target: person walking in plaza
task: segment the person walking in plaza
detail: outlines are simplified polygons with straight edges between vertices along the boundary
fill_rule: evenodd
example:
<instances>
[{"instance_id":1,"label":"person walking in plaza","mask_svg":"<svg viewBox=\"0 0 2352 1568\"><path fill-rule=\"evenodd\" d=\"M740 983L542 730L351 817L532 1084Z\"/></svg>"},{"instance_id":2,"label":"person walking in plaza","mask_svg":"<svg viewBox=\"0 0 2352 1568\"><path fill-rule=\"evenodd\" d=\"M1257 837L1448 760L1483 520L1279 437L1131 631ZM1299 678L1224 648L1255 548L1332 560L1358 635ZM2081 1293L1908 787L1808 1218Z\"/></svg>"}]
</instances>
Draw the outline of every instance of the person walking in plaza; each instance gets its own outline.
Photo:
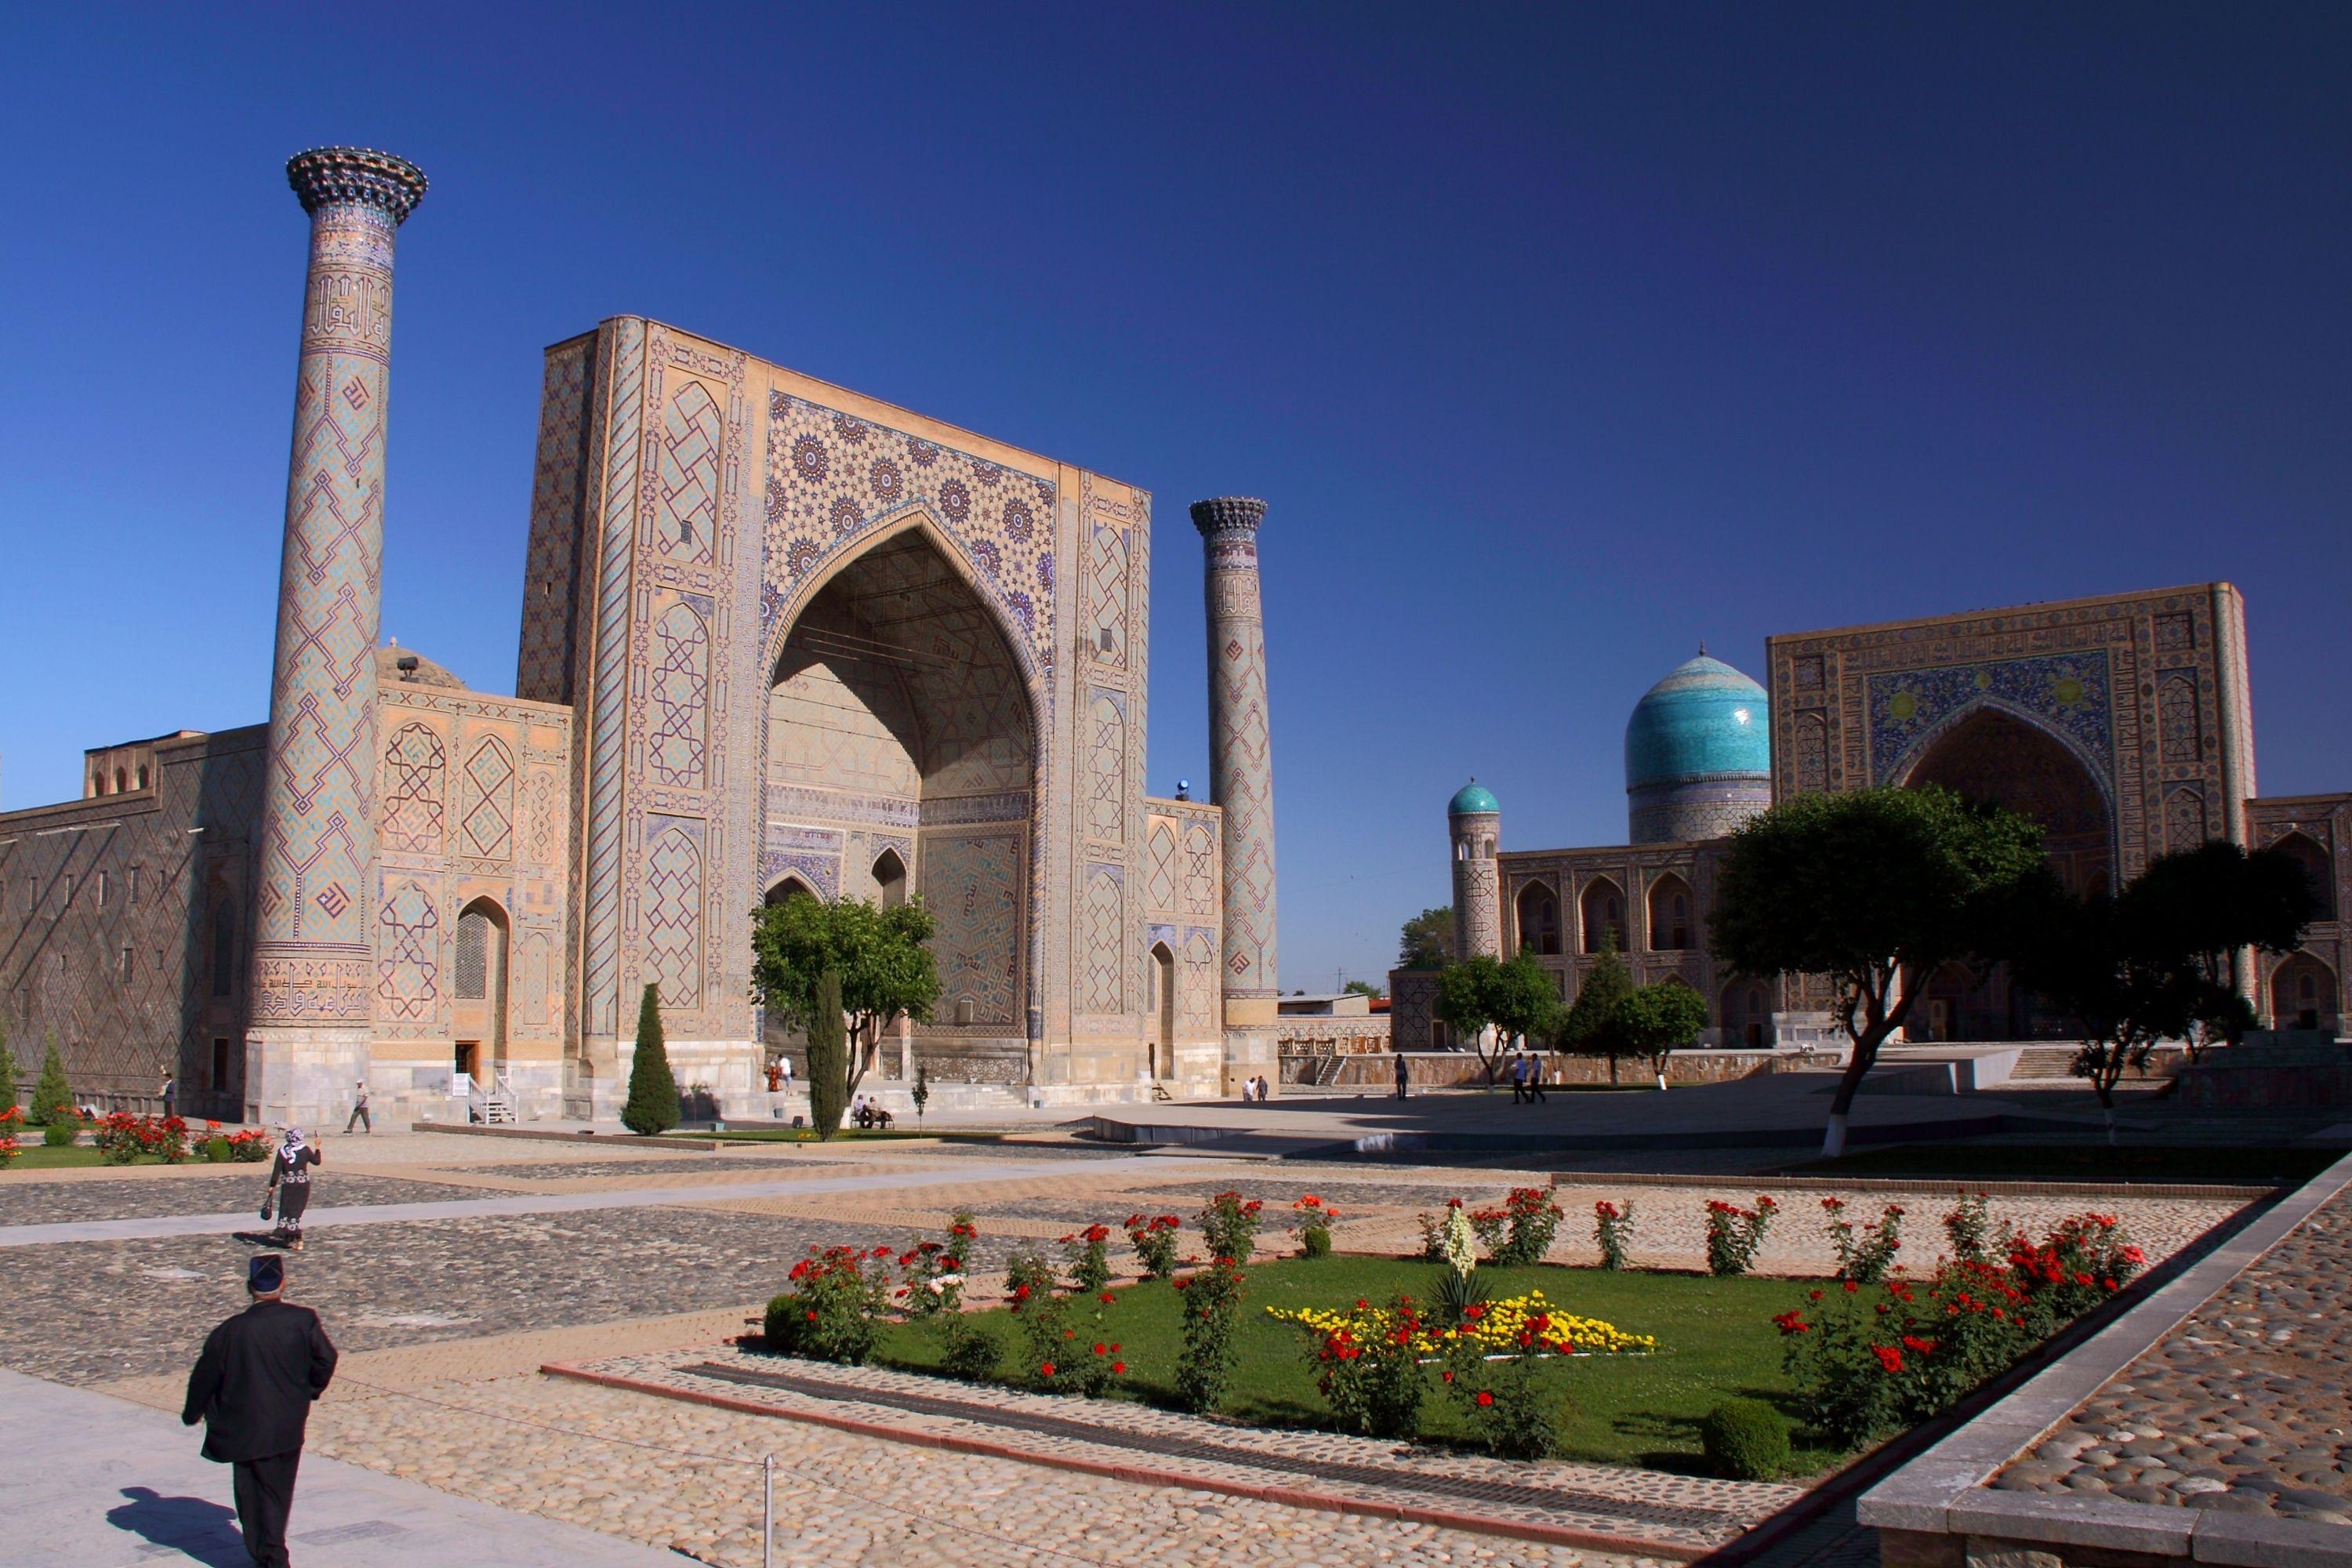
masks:
<instances>
[{"instance_id":1,"label":"person walking in plaza","mask_svg":"<svg viewBox=\"0 0 2352 1568\"><path fill-rule=\"evenodd\" d=\"M273 1163L261 1215L269 1218L273 1198L278 1222L272 1239L294 1251L303 1250L302 1220L311 1192L311 1169L323 1163L320 1149L307 1142L301 1129L289 1127Z\"/></svg>"},{"instance_id":2,"label":"person walking in plaza","mask_svg":"<svg viewBox=\"0 0 2352 1568\"><path fill-rule=\"evenodd\" d=\"M1512 1088L1514 1105L1528 1101L1528 1065L1526 1054L1522 1051L1514 1054L1510 1064L1509 1072Z\"/></svg>"},{"instance_id":3,"label":"person walking in plaza","mask_svg":"<svg viewBox=\"0 0 2352 1568\"><path fill-rule=\"evenodd\" d=\"M167 1069L163 1075L159 1093L163 1107L162 1115L167 1121L176 1115L176 1082L173 1075Z\"/></svg>"},{"instance_id":4,"label":"person walking in plaza","mask_svg":"<svg viewBox=\"0 0 2352 1568\"><path fill-rule=\"evenodd\" d=\"M354 1124L359 1125L368 1135L372 1135L372 1121L370 1114L370 1098L368 1086L365 1080L356 1080L354 1088L354 1105L346 1123L345 1133L349 1133Z\"/></svg>"},{"instance_id":5,"label":"person walking in plaza","mask_svg":"<svg viewBox=\"0 0 2352 1568\"><path fill-rule=\"evenodd\" d=\"M182 1415L184 1425L206 1424L202 1457L233 1466L233 1493L245 1545L257 1568L288 1568L287 1527L310 1406L329 1387L339 1355L313 1310L283 1301L285 1258L276 1253L263 1253L248 1259L248 1308L212 1330L189 1378Z\"/></svg>"},{"instance_id":6,"label":"person walking in plaza","mask_svg":"<svg viewBox=\"0 0 2352 1568\"><path fill-rule=\"evenodd\" d=\"M1528 1104L1545 1100L1543 1057L1538 1053L1524 1053L1527 1068L1526 1089Z\"/></svg>"},{"instance_id":7,"label":"person walking in plaza","mask_svg":"<svg viewBox=\"0 0 2352 1568\"><path fill-rule=\"evenodd\" d=\"M1410 1070L1408 1059L1402 1051L1392 1052L1395 1097L1401 1100L1408 1099Z\"/></svg>"}]
</instances>

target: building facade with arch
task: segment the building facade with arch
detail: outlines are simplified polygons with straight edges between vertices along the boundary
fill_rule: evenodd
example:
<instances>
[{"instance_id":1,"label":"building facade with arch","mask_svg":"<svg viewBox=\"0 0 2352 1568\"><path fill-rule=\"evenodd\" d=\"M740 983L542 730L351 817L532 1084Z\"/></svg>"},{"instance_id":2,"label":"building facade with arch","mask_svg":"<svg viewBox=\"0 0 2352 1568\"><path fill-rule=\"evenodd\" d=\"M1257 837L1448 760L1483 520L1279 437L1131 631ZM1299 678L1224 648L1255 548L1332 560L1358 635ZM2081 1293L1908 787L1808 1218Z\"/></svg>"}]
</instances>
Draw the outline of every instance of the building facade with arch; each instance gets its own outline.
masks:
<instances>
[{"instance_id":1,"label":"building facade with arch","mask_svg":"<svg viewBox=\"0 0 2352 1568\"><path fill-rule=\"evenodd\" d=\"M2243 599L2230 584L2175 588L1768 637L1763 685L1702 654L1659 682L1637 707L1627 729L1628 846L1504 851L1495 861L1490 908L1456 915L1457 928L1491 921L1503 955L1527 951L1557 973L1569 998L1603 942L1614 941L1639 983L1678 976L1708 998L1711 1044L1759 1047L1815 1026L1789 1020L1827 1007L1827 992L1802 978L1758 979L1722 972L1706 949L1706 918L1727 832L1769 802L1822 791L1935 784L2020 810L2041 823L2058 874L2077 890L2120 886L2158 856L2217 839L2285 848L2303 863L2324 910L2296 953L2263 957L2250 981L2260 1013L2275 1026L2341 1030L2347 1007L2347 934L2340 904L2352 878L2352 794L2263 800L2257 794ZM2061 1036L2067 1029L1996 973L1981 984L1961 973L1935 975L1907 1032L1913 1039L2002 1040ZM1400 1044L1429 1026L1412 996L1428 978L1401 971L1394 979Z\"/></svg>"},{"instance_id":2,"label":"building facade with arch","mask_svg":"<svg viewBox=\"0 0 2352 1568\"><path fill-rule=\"evenodd\" d=\"M657 984L675 1077L726 1100L761 1089L769 1044L751 994L753 912L791 891L928 906L943 996L878 1067L1055 1103L1225 1093L1248 1076L1279 1079L1271 742L1256 540L1265 504L1232 496L1195 503L1211 664L1209 799L1146 793L1153 517L1147 491L814 379L655 321L624 315L545 352L514 697L475 691L418 654L378 644L393 233L425 194L422 173L386 153L321 148L288 165L313 226L269 726L168 736L87 752L81 800L0 816L0 1019L16 1048L55 1033L79 1089L134 1099L173 1073L186 1107L251 1121L338 1121L364 1080L383 1111L445 1102L457 1073L505 1085L523 1115L611 1116L625 1095L642 987Z\"/></svg>"}]
</instances>

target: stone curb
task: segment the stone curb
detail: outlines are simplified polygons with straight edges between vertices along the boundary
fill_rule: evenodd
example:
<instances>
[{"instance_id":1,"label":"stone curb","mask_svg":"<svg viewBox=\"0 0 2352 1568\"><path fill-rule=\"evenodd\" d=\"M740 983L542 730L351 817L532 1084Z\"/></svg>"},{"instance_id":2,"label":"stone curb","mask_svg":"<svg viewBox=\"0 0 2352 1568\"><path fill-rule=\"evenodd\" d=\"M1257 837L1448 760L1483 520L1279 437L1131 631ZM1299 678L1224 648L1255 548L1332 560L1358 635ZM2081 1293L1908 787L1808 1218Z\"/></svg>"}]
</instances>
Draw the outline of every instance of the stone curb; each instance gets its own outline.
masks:
<instances>
[{"instance_id":1,"label":"stone curb","mask_svg":"<svg viewBox=\"0 0 2352 1568\"><path fill-rule=\"evenodd\" d=\"M1696 1563L1715 1550L1415 1505L1362 1500L1286 1486L1237 1482L1137 1463L1088 1460L990 1440L908 1427L691 1390L595 1371L571 1363L549 1363L540 1369L544 1374L739 1413L796 1421L884 1440L1093 1475L1142 1486L1210 1492L1298 1509L1415 1523L1577 1549L1684 1563Z\"/></svg>"},{"instance_id":2,"label":"stone curb","mask_svg":"<svg viewBox=\"0 0 2352 1568\"><path fill-rule=\"evenodd\" d=\"M2352 1539L2341 1527L2102 1499L2075 1500L1994 1490L1984 1484L2006 1464L2039 1441L2086 1399L2352 1184L2351 1155L2283 1198L2026 1384L1863 1496L1856 1508L1859 1523L1877 1528L1930 1536L1965 1536L2134 1552L2252 1568L2352 1568Z\"/></svg>"},{"instance_id":3,"label":"stone curb","mask_svg":"<svg viewBox=\"0 0 2352 1568\"><path fill-rule=\"evenodd\" d=\"M1961 1181L1943 1178L1841 1177L1832 1173L1738 1177L1633 1173L1552 1172L1550 1184L1556 1188L1639 1186L1717 1190L1885 1192L1956 1197L1976 1193L2011 1197L2081 1197L2129 1199L2197 1199L2257 1201L2281 1190L2277 1183L2158 1184L2024 1181Z\"/></svg>"}]
</instances>

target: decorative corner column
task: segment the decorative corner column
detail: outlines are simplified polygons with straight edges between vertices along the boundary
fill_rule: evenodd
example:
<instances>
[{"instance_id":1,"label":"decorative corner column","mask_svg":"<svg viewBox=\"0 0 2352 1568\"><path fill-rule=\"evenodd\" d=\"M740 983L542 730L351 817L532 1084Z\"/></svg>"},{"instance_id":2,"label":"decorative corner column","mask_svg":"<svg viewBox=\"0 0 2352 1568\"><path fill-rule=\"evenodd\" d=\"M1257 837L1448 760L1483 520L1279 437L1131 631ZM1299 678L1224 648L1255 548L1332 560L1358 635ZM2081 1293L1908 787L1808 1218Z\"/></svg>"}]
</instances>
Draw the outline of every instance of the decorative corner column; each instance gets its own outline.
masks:
<instances>
[{"instance_id":1,"label":"decorative corner column","mask_svg":"<svg viewBox=\"0 0 2352 1568\"><path fill-rule=\"evenodd\" d=\"M394 231L425 195L427 180L412 163L380 152L328 147L299 153L288 163L289 181L312 222L298 379L255 891L256 906L243 1100L247 1121L320 1124L348 1100L353 1080L369 1077L373 888L377 840L374 794L383 492Z\"/></svg>"},{"instance_id":2,"label":"decorative corner column","mask_svg":"<svg viewBox=\"0 0 2352 1568\"><path fill-rule=\"evenodd\" d=\"M1203 539L1209 666L1210 769L1213 801L1222 811L1223 932L1221 976L1229 1091L1255 1074L1278 1085L1276 853L1265 651L1256 537L1267 506L1256 498L1225 497L1196 501L1189 511Z\"/></svg>"}]
</instances>

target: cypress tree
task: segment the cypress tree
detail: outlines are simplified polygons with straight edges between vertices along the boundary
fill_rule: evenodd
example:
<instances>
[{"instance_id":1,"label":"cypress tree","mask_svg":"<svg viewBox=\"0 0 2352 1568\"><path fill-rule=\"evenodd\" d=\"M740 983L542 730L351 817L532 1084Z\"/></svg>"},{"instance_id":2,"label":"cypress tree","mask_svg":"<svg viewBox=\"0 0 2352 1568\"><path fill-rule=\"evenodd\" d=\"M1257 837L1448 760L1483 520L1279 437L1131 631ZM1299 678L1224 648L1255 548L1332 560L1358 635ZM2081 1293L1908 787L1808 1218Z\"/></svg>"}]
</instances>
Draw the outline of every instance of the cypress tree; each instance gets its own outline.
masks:
<instances>
[{"instance_id":1,"label":"cypress tree","mask_svg":"<svg viewBox=\"0 0 2352 1568\"><path fill-rule=\"evenodd\" d=\"M644 987L628 1093L621 1119L626 1129L641 1135L655 1135L677 1126L680 1119L677 1089L667 1056L659 1009L657 984L648 983Z\"/></svg>"},{"instance_id":2,"label":"cypress tree","mask_svg":"<svg viewBox=\"0 0 2352 1568\"><path fill-rule=\"evenodd\" d=\"M813 1124L821 1138L829 1139L839 1130L847 1101L847 1051L839 972L827 967L818 977L806 1032L807 1077Z\"/></svg>"},{"instance_id":3,"label":"cypress tree","mask_svg":"<svg viewBox=\"0 0 2352 1568\"><path fill-rule=\"evenodd\" d=\"M0 1018L0 1077L5 1079L0 1086L0 1110L13 1107L16 1104L17 1067L7 1043L5 1020Z\"/></svg>"},{"instance_id":4,"label":"cypress tree","mask_svg":"<svg viewBox=\"0 0 2352 1568\"><path fill-rule=\"evenodd\" d=\"M72 1093L53 1029L47 1034L45 1057L40 1078L32 1098L27 1120L34 1124L45 1125L60 1117L69 1117L75 1110Z\"/></svg>"}]
</instances>

